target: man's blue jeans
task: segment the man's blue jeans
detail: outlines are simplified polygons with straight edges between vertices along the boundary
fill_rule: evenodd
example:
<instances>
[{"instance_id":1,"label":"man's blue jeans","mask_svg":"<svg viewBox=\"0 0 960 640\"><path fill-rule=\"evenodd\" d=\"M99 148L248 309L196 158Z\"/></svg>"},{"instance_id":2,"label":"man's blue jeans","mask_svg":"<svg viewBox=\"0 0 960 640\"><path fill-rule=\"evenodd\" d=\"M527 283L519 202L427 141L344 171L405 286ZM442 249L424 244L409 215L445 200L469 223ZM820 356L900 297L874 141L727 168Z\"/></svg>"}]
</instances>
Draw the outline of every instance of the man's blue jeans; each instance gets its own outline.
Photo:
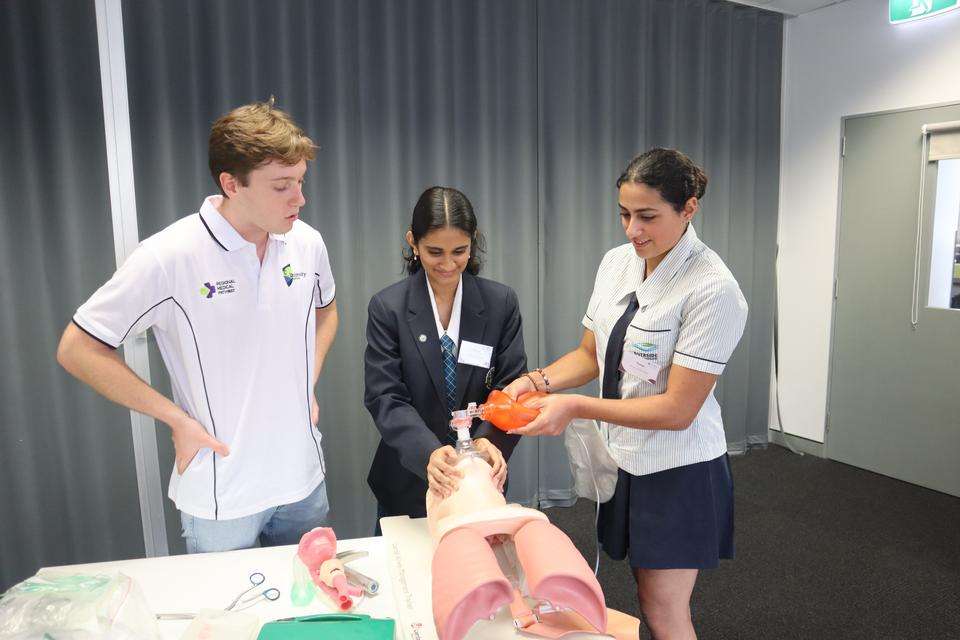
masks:
<instances>
[{"instance_id":1,"label":"man's blue jeans","mask_svg":"<svg viewBox=\"0 0 960 640\"><path fill-rule=\"evenodd\" d=\"M324 480L311 494L299 502L277 506L249 516L227 520L210 520L196 517L181 511L182 534L185 539L188 553L220 552L255 547L259 538L260 546L274 546L298 543L303 534L313 528L327 525L329 507Z\"/></svg>"}]
</instances>

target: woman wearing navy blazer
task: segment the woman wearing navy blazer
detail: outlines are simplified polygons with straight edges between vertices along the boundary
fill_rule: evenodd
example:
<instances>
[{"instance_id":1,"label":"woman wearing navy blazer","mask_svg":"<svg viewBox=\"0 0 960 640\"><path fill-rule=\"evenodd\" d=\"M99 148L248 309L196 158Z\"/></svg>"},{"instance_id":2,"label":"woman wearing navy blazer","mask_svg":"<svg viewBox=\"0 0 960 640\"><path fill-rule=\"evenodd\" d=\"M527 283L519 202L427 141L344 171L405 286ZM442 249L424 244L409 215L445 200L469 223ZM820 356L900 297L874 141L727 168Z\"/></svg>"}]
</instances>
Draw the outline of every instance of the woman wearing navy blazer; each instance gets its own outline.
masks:
<instances>
[{"instance_id":1,"label":"woman wearing navy blazer","mask_svg":"<svg viewBox=\"0 0 960 640\"><path fill-rule=\"evenodd\" d=\"M458 189L436 186L425 190L416 204L406 239L410 249L404 252L408 277L373 295L368 306L367 345L365 353L365 404L382 436L367 479L378 502L378 518L392 515L426 516L425 495L428 488L445 496L454 490L460 476L453 468L455 435L449 427L450 411L466 407L469 402L483 403L492 388L500 388L527 370L518 300L514 291L505 285L478 277L483 242L471 203ZM484 421L472 433L479 451L492 466L501 489L506 477L506 462L520 437L505 434Z\"/></svg>"}]
</instances>

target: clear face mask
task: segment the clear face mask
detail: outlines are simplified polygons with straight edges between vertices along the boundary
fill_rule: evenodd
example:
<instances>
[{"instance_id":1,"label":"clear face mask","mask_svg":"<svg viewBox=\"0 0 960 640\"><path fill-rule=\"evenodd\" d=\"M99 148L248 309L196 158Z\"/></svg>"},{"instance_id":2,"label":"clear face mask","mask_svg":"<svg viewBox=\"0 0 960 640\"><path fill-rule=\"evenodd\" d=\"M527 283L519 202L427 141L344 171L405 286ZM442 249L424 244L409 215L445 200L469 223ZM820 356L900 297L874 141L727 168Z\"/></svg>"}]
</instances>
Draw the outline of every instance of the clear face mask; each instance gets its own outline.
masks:
<instances>
[{"instance_id":1,"label":"clear face mask","mask_svg":"<svg viewBox=\"0 0 960 640\"><path fill-rule=\"evenodd\" d=\"M474 417L481 417L481 412L476 403L470 403L466 410L452 412L452 418L450 422L450 428L457 433L457 439L455 448L459 457L475 456L480 457L470 433L470 429Z\"/></svg>"}]
</instances>

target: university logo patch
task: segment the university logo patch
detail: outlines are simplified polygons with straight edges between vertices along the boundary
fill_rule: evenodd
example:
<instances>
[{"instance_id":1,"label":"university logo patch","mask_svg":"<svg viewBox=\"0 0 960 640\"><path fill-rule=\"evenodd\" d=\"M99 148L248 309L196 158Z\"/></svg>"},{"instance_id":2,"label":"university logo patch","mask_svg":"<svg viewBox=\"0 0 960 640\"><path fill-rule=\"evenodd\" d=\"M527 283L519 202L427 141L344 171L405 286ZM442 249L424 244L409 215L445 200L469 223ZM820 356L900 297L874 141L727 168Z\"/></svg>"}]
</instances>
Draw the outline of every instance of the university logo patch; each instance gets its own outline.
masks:
<instances>
[{"instance_id":1,"label":"university logo patch","mask_svg":"<svg viewBox=\"0 0 960 640\"><path fill-rule=\"evenodd\" d=\"M305 277L306 274L303 272L294 272L292 267L289 263L282 268L282 274L286 283L288 287L292 285L295 280Z\"/></svg>"}]
</instances>

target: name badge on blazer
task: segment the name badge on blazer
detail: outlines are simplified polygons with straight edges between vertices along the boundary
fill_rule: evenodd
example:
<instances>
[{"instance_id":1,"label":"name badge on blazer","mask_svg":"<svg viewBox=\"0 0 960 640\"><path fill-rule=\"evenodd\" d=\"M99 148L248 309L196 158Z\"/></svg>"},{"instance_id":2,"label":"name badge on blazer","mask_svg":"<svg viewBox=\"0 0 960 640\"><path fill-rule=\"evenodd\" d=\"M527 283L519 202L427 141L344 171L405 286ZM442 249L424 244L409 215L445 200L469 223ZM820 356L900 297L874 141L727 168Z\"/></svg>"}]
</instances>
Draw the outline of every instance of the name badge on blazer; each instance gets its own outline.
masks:
<instances>
[{"instance_id":1,"label":"name badge on blazer","mask_svg":"<svg viewBox=\"0 0 960 640\"><path fill-rule=\"evenodd\" d=\"M484 368L489 368L494 347L472 342L466 340L462 340L459 348L458 357L458 363L461 363Z\"/></svg>"}]
</instances>

